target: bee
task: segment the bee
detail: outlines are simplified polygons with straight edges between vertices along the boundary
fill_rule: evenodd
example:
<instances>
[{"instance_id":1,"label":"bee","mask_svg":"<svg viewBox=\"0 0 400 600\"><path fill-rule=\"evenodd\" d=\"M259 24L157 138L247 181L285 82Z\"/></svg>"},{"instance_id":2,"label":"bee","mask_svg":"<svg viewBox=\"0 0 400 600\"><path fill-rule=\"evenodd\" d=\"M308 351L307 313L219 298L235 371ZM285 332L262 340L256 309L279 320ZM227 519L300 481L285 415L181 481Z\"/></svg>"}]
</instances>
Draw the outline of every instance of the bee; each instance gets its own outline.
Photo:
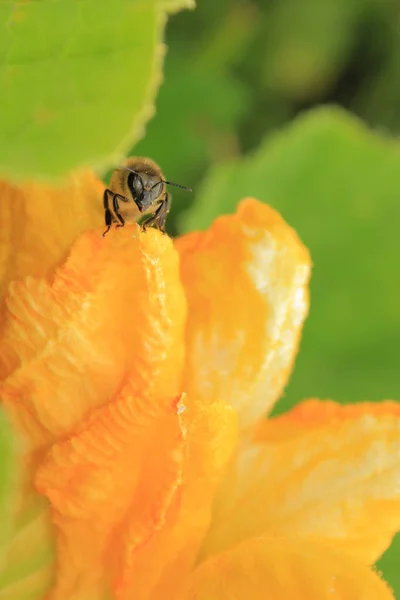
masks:
<instances>
[{"instance_id":1,"label":"bee","mask_svg":"<svg viewBox=\"0 0 400 600\"><path fill-rule=\"evenodd\" d=\"M125 164L113 171L111 178L109 188L105 189L103 198L105 214L105 223L107 228L103 235L107 234L114 222L117 227L124 227L126 218L136 223L143 215L152 214L149 218L144 221L142 225L143 230L152 225L165 234L165 222L170 209L171 199L166 187L170 185L182 188L188 191L193 191L182 185L166 181L160 168L152 159L141 157L132 157L127 160Z\"/></svg>"}]
</instances>

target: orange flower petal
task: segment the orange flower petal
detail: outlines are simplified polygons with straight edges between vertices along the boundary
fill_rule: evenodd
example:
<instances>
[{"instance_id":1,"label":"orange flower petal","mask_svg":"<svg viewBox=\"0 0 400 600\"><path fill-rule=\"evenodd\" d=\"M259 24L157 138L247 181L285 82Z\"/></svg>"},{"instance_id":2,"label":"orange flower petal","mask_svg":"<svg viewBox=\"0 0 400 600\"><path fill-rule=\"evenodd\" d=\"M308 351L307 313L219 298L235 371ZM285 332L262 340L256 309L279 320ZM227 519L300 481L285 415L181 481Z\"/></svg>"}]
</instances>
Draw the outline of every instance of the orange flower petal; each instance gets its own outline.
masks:
<instances>
[{"instance_id":1,"label":"orange flower petal","mask_svg":"<svg viewBox=\"0 0 400 600\"><path fill-rule=\"evenodd\" d=\"M298 535L327 540L339 549L352 554L361 562L372 564L391 542L392 537L400 527L400 406L396 403L387 402L379 404L367 403L343 407L334 403L313 400L301 404L287 414L261 423L256 442L240 455L237 463L225 482L217 503L209 538L206 543L204 553L208 555L221 551L240 541L265 533L276 535Z\"/></svg>"},{"instance_id":2,"label":"orange flower petal","mask_svg":"<svg viewBox=\"0 0 400 600\"><path fill-rule=\"evenodd\" d=\"M326 599L393 600L393 595L385 583L369 568L326 546L301 539L293 540L266 537L248 540L244 543L201 564L193 573L188 582L184 593L179 596L179 600L237 600L247 598L254 600L321 600Z\"/></svg>"},{"instance_id":3,"label":"orange flower petal","mask_svg":"<svg viewBox=\"0 0 400 600\"><path fill-rule=\"evenodd\" d=\"M35 276L46 276L66 255L72 243L80 233L88 229L102 225L102 193L104 186L91 172L72 176L66 181L64 186L53 186L34 183L25 184L17 187L0 180L0 299L3 295L10 281L30 275Z\"/></svg>"},{"instance_id":4,"label":"orange flower petal","mask_svg":"<svg viewBox=\"0 0 400 600\"><path fill-rule=\"evenodd\" d=\"M126 595L120 597L126 600L143 600L152 599L175 600L177 593L194 564L199 548L210 523L213 497L224 469L231 455L237 439L237 416L231 407L222 402L218 402L206 405L185 399L188 409L181 415L187 441L182 477L182 484L179 493L175 495L164 526L132 556L130 576L126 586Z\"/></svg>"},{"instance_id":5,"label":"orange flower petal","mask_svg":"<svg viewBox=\"0 0 400 600\"><path fill-rule=\"evenodd\" d=\"M310 261L308 253L295 233L273 209L253 199L247 199L241 203L236 214L219 218L208 231L186 235L176 241L176 247L181 257L181 274L189 306L188 322L186 331L187 361L183 389L207 402L210 398L223 398L239 412L242 427L252 424L259 416L269 411L286 384L298 346L301 327L308 308L307 284L310 272Z\"/></svg>"},{"instance_id":6,"label":"orange flower petal","mask_svg":"<svg viewBox=\"0 0 400 600\"><path fill-rule=\"evenodd\" d=\"M129 379L134 396L147 397L152 404L180 394L186 304L179 278L178 258L168 238L153 230L140 234L137 225L113 232L105 239L98 233L87 233L74 245L69 259L56 273L51 282L29 278L11 285L7 298L6 323L0 349L0 359L5 377L0 386L0 397L34 450L69 434L90 411L105 404L117 395Z\"/></svg>"},{"instance_id":7,"label":"orange flower petal","mask_svg":"<svg viewBox=\"0 0 400 600\"><path fill-rule=\"evenodd\" d=\"M0 387L1 398L34 455L39 468L36 480L38 490L48 496L53 510L53 519L58 531L58 563L56 584L51 596L52 600L84 600L101 597L108 584L114 590L123 589L132 554L164 524L168 509L181 483L185 443L176 403L181 385L186 304L179 278L178 258L169 239L153 229L141 234L137 225L112 233L105 239L98 233L86 233L74 245L69 259L56 273L52 281L28 279L12 285L8 294L6 324L1 347L1 360L7 375Z\"/></svg>"},{"instance_id":8,"label":"orange flower petal","mask_svg":"<svg viewBox=\"0 0 400 600\"><path fill-rule=\"evenodd\" d=\"M36 478L38 490L47 495L53 508L53 518L58 530L58 559L56 584L50 596L51 600L84 600L93 597L102 589L112 589L115 594L131 593L126 587L134 552L144 544L165 524L167 511L181 483L184 454L184 432L178 417L176 402L149 403L147 397L135 398L129 394L129 383L119 398L110 404L95 411L79 428L79 432L65 441L54 444Z\"/></svg>"}]
</instances>

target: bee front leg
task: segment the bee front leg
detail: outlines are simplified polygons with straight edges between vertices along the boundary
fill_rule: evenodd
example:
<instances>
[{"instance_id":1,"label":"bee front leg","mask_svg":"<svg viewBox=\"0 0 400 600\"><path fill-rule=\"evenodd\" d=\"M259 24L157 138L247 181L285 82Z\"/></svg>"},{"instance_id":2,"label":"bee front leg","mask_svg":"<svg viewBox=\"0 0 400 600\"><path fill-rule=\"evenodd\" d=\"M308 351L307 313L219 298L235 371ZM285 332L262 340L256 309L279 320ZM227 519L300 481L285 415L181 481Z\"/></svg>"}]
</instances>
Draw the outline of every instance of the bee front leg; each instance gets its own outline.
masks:
<instances>
[{"instance_id":1,"label":"bee front leg","mask_svg":"<svg viewBox=\"0 0 400 600\"><path fill-rule=\"evenodd\" d=\"M107 234L111 227L112 221L112 214L109 207L108 195L110 191L110 190L106 189L104 192L103 200L103 204L105 212L105 224L107 228L102 235L103 235L103 237Z\"/></svg>"},{"instance_id":2,"label":"bee front leg","mask_svg":"<svg viewBox=\"0 0 400 600\"><path fill-rule=\"evenodd\" d=\"M165 199L161 205L159 209L156 214L156 220L155 222L158 229L163 233L165 233L165 227L166 219L171 207L171 196L167 192Z\"/></svg>"},{"instance_id":3,"label":"bee front leg","mask_svg":"<svg viewBox=\"0 0 400 600\"><path fill-rule=\"evenodd\" d=\"M104 192L103 202L105 211L105 221L107 228L103 234L103 238L107 234L112 225L113 217L109 205L109 196L112 196L113 205L114 219L118 219L117 227L121 227L125 225L125 221L119 211L119 206L118 199L124 202L129 202L129 200L120 194L116 194L109 189L106 189Z\"/></svg>"},{"instance_id":4,"label":"bee front leg","mask_svg":"<svg viewBox=\"0 0 400 600\"><path fill-rule=\"evenodd\" d=\"M154 224L158 230L165 234L165 225L166 219L170 209L171 204L170 195L167 193L164 200L161 203L154 215L145 221L142 225L143 232L146 228L146 227Z\"/></svg>"},{"instance_id":5,"label":"bee front leg","mask_svg":"<svg viewBox=\"0 0 400 600\"><path fill-rule=\"evenodd\" d=\"M119 205L118 201L119 199L123 201L124 202L128 202L128 199L127 199L123 196L119 194L114 194L113 197L113 209L115 214L119 221L119 223L117 223L116 227L122 227L125 225L125 221L119 211Z\"/></svg>"}]
</instances>

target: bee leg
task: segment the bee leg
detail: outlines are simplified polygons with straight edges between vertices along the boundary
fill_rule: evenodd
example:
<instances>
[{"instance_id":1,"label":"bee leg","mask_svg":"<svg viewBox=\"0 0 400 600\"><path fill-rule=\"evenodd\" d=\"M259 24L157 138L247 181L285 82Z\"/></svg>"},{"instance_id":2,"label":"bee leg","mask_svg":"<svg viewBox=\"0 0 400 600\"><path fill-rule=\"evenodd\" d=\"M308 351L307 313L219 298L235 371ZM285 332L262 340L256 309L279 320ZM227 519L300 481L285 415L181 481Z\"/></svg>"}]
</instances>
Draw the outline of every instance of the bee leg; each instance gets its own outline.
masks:
<instances>
[{"instance_id":1,"label":"bee leg","mask_svg":"<svg viewBox=\"0 0 400 600\"><path fill-rule=\"evenodd\" d=\"M127 202L127 199L123 196L118 194L114 194L113 197L113 209L115 214L119 221L116 226L118 227L122 227L125 225L125 221L121 214L119 212L119 206L118 199L120 199L126 202Z\"/></svg>"},{"instance_id":2,"label":"bee leg","mask_svg":"<svg viewBox=\"0 0 400 600\"><path fill-rule=\"evenodd\" d=\"M143 232L147 227L154 224L162 233L165 233L165 225L166 219L170 209L171 203L170 196L167 192L165 199L161 203L154 215L145 221L142 225Z\"/></svg>"},{"instance_id":3,"label":"bee leg","mask_svg":"<svg viewBox=\"0 0 400 600\"><path fill-rule=\"evenodd\" d=\"M103 203L105 211L105 220L107 228L103 235L104 236L106 235L111 227L113 220L118 220L117 227L121 227L125 225L125 221L122 216L119 212L119 206L118 199L124 202L129 202L129 200L120 194L115 194L111 189L105 189L103 199ZM111 211L109 205L109 196L111 195L113 201L113 205L114 217Z\"/></svg>"},{"instance_id":4,"label":"bee leg","mask_svg":"<svg viewBox=\"0 0 400 600\"><path fill-rule=\"evenodd\" d=\"M171 207L171 196L167 193L165 198L156 214L156 225L159 230L163 233L165 233L165 227L166 219Z\"/></svg>"},{"instance_id":5,"label":"bee leg","mask_svg":"<svg viewBox=\"0 0 400 600\"><path fill-rule=\"evenodd\" d=\"M104 191L103 202L105 213L105 223L107 228L102 235L103 235L103 237L107 234L111 227L112 221L112 215L110 209L109 210L108 193L111 191L107 189Z\"/></svg>"},{"instance_id":6,"label":"bee leg","mask_svg":"<svg viewBox=\"0 0 400 600\"><path fill-rule=\"evenodd\" d=\"M105 214L105 222L107 229L102 233L103 237L107 234L111 227L112 221L112 217L111 213L109 209L106 209Z\"/></svg>"}]
</instances>

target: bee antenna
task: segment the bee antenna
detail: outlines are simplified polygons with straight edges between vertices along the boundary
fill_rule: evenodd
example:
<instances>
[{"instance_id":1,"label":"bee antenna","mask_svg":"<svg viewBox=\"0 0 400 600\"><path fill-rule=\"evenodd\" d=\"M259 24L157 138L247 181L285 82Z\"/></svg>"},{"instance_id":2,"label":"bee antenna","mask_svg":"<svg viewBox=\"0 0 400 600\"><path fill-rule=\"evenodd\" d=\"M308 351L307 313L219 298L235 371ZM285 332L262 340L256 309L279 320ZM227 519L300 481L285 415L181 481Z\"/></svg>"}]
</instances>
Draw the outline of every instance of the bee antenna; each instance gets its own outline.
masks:
<instances>
[{"instance_id":1,"label":"bee antenna","mask_svg":"<svg viewBox=\"0 0 400 600\"><path fill-rule=\"evenodd\" d=\"M175 183L168 181L163 181L165 184L170 185L184 189L187 191L191 192L193 191L192 188L187 187L180 184Z\"/></svg>"}]
</instances>

